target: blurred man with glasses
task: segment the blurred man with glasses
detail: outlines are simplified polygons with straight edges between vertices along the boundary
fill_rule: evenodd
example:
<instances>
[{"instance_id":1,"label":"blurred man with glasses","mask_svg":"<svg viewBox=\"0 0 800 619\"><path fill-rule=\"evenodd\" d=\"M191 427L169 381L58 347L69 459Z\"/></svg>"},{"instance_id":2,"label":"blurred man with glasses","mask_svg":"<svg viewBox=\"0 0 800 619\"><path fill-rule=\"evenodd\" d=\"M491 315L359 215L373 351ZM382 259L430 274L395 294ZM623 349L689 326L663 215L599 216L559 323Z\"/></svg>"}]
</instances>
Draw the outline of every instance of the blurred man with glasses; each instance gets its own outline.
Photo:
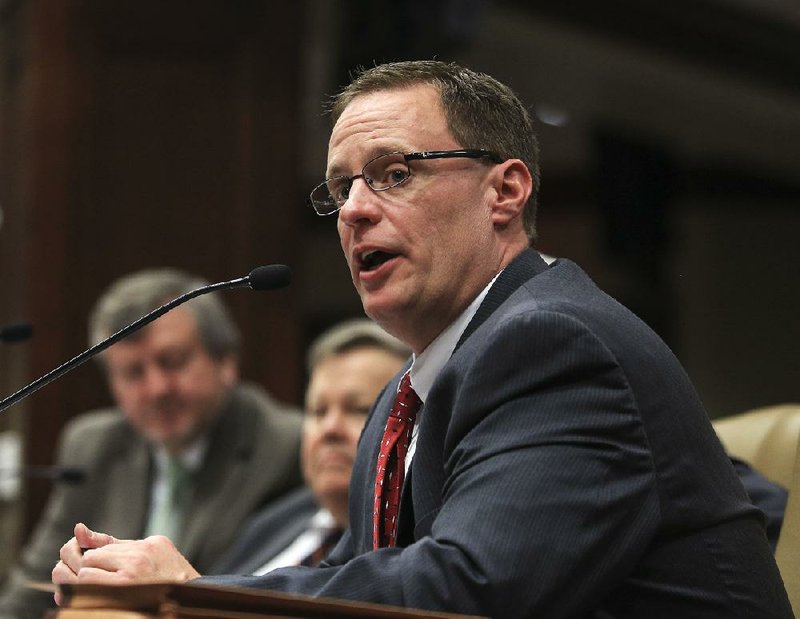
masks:
<instances>
[{"instance_id":1,"label":"blurred man with glasses","mask_svg":"<svg viewBox=\"0 0 800 619\"><path fill-rule=\"evenodd\" d=\"M414 61L377 66L360 74L335 100L325 183L310 195L317 213L337 213L340 242L366 313L415 351L410 371L395 376L377 402L363 432L350 486L350 529L320 568L285 568L259 577L207 577L198 582L238 585L510 619L531 617L788 618L792 613L757 510L750 503L687 376L669 349L640 319L598 289L576 265L562 258L548 265L534 249L539 152L528 113L512 91L489 76L439 61ZM155 577L184 582L200 574L172 548L156 538L126 543L78 525L53 573L54 582L130 582Z\"/></svg>"}]
</instances>

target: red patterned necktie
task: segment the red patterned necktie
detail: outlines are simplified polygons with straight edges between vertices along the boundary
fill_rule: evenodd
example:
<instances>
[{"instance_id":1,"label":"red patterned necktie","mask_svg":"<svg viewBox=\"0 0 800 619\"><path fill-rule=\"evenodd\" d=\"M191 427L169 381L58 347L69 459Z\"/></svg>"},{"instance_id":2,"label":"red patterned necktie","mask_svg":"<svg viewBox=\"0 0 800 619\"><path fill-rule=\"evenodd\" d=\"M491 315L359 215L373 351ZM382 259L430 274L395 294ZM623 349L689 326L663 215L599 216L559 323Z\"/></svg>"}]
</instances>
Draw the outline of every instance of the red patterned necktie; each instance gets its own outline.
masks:
<instances>
[{"instance_id":1,"label":"red patterned necktie","mask_svg":"<svg viewBox=\"0 0 800 619\"><path fill-rule=\"evenodd\" d=\"M383 547L394 547L396 543L397 519L405 472L405 460L410 442L416 415L423 403L411 387L410 375L407 371L402 380L385 428L377 464L373 518L373 545L375 549Z\"/></svg>"}]
</instances>

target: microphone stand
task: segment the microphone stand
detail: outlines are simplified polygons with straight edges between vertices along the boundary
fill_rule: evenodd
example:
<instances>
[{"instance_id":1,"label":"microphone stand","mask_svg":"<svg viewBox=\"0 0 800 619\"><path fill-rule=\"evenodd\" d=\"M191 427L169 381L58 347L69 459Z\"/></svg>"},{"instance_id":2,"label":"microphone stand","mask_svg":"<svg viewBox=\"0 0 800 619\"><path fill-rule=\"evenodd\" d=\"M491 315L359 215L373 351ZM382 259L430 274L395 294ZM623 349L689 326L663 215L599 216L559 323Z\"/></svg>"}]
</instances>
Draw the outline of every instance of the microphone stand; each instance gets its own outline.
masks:
<instances>
[{"instance_id":1,"label":"microphone stand","mask_svg":"<svg viewBox=\"0 0 800 619\"><path fill-rule=\"evenodd\" d=\"M72 467L41 465L29 465L25 466L0 468L0 481L11 478L34 479L42 479L51 481L55 483L78 484L82 483L86 477L86 473L81 469L76 467Z\"/></svg>"}]
</instances>

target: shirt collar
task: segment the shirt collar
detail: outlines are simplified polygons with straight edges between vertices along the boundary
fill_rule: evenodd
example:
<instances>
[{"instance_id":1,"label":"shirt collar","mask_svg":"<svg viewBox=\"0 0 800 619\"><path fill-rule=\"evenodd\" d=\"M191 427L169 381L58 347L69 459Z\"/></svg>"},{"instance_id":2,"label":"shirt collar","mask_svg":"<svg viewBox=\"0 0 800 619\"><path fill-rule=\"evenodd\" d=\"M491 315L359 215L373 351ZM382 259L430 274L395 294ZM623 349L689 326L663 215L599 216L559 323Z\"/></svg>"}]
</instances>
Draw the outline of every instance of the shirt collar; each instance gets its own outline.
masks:
<instances>
[{"instance_id":1,"label":"shirt collar","mask_svg":"<svg viewBox=\"0 0 800 619\"><path fill-rule=\"evenodd\" d=\"M336 528L336 522L331 512L324 508L320 508L313 516L309 524L309 529L324 530L331 530Z\"/></svg>"},{"instance_id":2,"label":"shirt collar","mask_svg":"<svg viewBox=\"0 0 800 619\"><path fill-rule=\"evenodd\" d=\"M189 446L182 450L177 457L183 466L191 472L197 472L201 466L207 450L209 441L207 436L202 436ZM154 458L159 471L165 471L170 456L166 449L161 445L157 445L154 450Z\"/></svg>"},{"instance_id":3,"label":"shirt collar","mask_svg":"<svg viewBox=\"0 0 800 619\"><path fill-rule=\"evenodd\" d=\"M416 394L424 404L432 386L445 364L452 354L460 338L472 319L500 273L499 271L494 277L459 316L441 333L430 344L420 355L414 355L410 372L412 385Z\"/></svg>"}]
</instances>

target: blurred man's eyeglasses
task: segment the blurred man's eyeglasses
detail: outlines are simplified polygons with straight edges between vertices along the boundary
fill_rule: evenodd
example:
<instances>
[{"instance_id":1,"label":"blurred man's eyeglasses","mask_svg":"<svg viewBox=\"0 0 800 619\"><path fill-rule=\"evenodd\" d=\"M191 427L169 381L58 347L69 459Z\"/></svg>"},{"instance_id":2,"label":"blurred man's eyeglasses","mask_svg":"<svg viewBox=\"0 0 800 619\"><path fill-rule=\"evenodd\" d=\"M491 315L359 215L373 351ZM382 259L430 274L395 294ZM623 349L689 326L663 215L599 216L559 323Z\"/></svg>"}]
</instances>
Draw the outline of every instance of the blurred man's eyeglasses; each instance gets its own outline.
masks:
<instances>
[{"instance_id":1,"label":"blurred man's eyeglasses","mask_svg":"<svg viewBox=\"0 0 800 619\"><path fill-rule=\"evenodd\" d=\"M329 178L314 188L310 195L310 203L318 215L323 216L334 214L343 207L348 198L353 181L362 177L369 188L376 192L385 191L403 183L411 177L411 170L407 162L414 160L453 158L489 159L492 163L501 163L505 160L495 153L484 149L463 149L461 150L450 150L409 153L393 152L381 155L366 163L359 174L352 176L337 176Z\"/></svg>"}]
</instances>

